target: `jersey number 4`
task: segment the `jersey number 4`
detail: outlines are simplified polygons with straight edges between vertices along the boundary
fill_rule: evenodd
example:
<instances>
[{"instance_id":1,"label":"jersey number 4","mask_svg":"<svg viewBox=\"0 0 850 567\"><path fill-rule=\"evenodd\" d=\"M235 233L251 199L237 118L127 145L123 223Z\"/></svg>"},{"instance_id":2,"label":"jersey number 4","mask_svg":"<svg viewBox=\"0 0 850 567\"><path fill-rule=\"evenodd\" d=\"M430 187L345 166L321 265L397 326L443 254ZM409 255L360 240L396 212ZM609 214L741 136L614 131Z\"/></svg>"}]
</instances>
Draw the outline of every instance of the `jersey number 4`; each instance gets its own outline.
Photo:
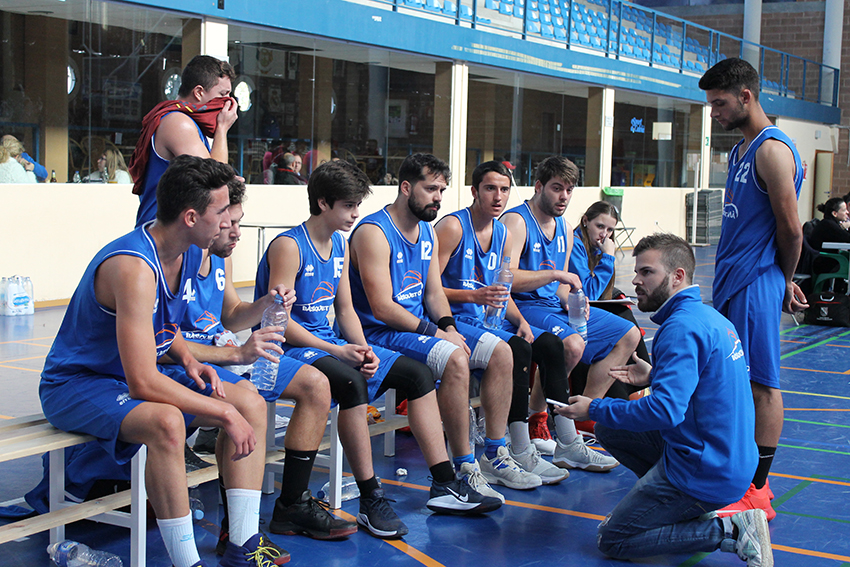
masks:
<instances>
[{"instance_id":1,"label":"jersey number 4","mask_svg":"<svg viewBox=\"0 0 850 567\"><path fill-rule=\"evenodd\" d=\"M196 293L192 286L192 279L187 279L184 285L183 292L182 300L188 303L195 301L195 297Z\"/></svg>"}]
</instances>

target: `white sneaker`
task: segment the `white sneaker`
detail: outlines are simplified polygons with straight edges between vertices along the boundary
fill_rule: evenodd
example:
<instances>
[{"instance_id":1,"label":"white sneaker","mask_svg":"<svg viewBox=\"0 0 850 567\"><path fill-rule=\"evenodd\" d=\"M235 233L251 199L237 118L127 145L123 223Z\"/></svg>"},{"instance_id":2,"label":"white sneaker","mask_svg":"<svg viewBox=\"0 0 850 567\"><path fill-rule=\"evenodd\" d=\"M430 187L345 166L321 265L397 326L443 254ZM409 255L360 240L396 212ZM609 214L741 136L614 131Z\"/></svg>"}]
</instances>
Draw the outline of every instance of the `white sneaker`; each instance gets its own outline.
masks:
<instances>
[{"instance_id":1,"label":"white sneaker","mask_svg":"<svg viewBox=\"0 0 850 567\"><path fill-rule=\"evenodd\" d=\"M560 440L556 440L557 446L553 459L553 464L562 468L578 468L592 472L605 472L614 468L619 465L618 461L612 457L595 450L588 448L581 436L577 436L570 444L563 444Z\"/></svg>"},{"instance_id":2,"label":"white sneaker","mask_svg":"<svg viewBox=\"0 0 850 567\"><path fill-rule=\"evenodd\" d=\"M557 446L556 441L552 439L532 438L531 440L534 445L538 451L542 455L546 455L550 456L554 455L555 450Z\"/></svg>"},{"instance_id":3,"label":"white sneaker","mask_svg":"<svg viewBox=\"0 0 850 567\"><path fill-rule=\"evenodd\" d=\"M511 446L509 449L510 456L525 470L535 474L540 477L543 484L548 485L557 483L569 477L568 470L557 467L548 461L542 458L539 452L532 443L526 447L525 451L518 453L514 453Z\"/></svg>"},{"instance_id":4,"label":"white sneaker","mask_svg":"<svg viewBox=\"0 0 850 567\"><path fill-rule=\"evenodd\" d=\"M736 550L739 557L746 562L748 567L773 567L774 562L767 519L764 510L758 508L743 511L732 516L731 521L737 526L739 531L736 546Z\"/></svg>"},{"instance_id":5,"label":"white sneaker","mask_svg":"<svg viewBox=\"0 0 850 567\"><path fill-rule=\"evenodd\" d=\"M497 456L491 461L483 454L481 458L481 473L488 483L502 485L512 489L523 490L533 489L542 485L542 481L539 476L522 468L510 455L507 447L500 446L497 451Z\"/></svg>"},{"instance_id":6,"label":"white sneaker","mask_svg":"<svg viewBox=\"0 0 850 567\"><path fill-rule=\"evenodd\" d=\"M482 474L477 460L473 463L463 463L458 474L458 478L465 478L466 482L474 490L483 496L497 498L504 505L505 499L503 495L493 489L488 483Z\"/></svg>"},{"instance_id":7,"label":"white sneaker","mask_svg":"<svg viewBox=\"0 0 850 567\"><path fill-rule=\"evenodd\" d=\"M276 413L275 418L275 429L281 429L288 426L290 418L286 416L277 415Z\"/></svg>"}]
</instances>

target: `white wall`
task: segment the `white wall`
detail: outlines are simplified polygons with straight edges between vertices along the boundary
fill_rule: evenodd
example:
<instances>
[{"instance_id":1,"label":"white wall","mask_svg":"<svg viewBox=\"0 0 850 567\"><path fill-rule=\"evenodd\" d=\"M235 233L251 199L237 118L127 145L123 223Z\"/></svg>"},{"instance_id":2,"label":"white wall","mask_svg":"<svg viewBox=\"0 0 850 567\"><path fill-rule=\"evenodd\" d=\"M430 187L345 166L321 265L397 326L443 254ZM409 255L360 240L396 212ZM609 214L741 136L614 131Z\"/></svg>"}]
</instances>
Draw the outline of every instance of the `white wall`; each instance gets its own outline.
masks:
<instances>
[{"instance_id":1,"label":"white wall","mask_svg":"<svg viewBox=\"0 0 850 567\"><path fill-rule=\"evenodd\" d=\"M0 198L7 208L7 218L0 228L0 242L4 243L0 257L0 276L22 275L32 277L36 300L42 304L60 303L70 298L91 258L107 243L132 230L138 203L129 185L102 184L38 184L34 185L0 185ZM627 187L624 195L623 212L626 225L636 227L632 240L661 229L685 236L684 199L687 189ZM306 188L278 186L250 185L248 189L243 223L288 226L297 225L309 216ZM258 258L257 242L259 230L245 227L241 243L234 252L234 282L253 282ZM588 206L600 198L599 188L576 188L565 216L574 226ZM395 199L397 187L376 186L361 207L361 217L370 214ZM452 212L455 202L464 206L472 200L467 188L456 194L447 191L441 215ZM533 187L518 187L510 198L510 207L533 195ZM266 244L282 230L270 227L266 232Z\"/></svg>"},{"instance_id":2,"label":"white wall","mask_svg":"<svg viewBox=\"0 0 850 567\"><path fill-rule=\"evenodd\" d=\"M815 162L815 154L817 150L834 152L831 128L821 124L783 118L777 118L776 125L793 139L804 165L805 174L798 202L798 213L801 223L816 217L821 218L813 207L829 198L814 197L813 183Z\"/></svg>"}]
</instances>

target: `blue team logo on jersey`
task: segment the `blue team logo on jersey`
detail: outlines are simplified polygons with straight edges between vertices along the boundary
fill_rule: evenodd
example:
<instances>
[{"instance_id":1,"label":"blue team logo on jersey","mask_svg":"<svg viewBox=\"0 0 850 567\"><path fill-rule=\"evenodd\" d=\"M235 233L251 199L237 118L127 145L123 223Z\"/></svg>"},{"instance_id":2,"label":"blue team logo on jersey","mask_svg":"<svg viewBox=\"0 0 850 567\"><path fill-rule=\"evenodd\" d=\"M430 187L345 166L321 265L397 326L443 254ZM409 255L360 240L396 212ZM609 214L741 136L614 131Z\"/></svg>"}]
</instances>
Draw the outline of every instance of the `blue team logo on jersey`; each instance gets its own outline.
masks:
<instances>
[{"instance_id":1,"label":"blue team logo on jersey","mask_svg":"<svg viewBox=\"0 0 850 567\"><path fill-rule=\"evenodd\" d=\"M730 358L733 360L737 360L744 356L744 352L743 350L741 341L734 330L727 328L727 337L729 340L731 346L730 351L726 358Z\"/></svg>"},{"instance_id":2,"label":"blue team logo on jersey","mask_svg":"<svg viewBox=\"0 0 850 567\"><path fill-rule=\"evenodd\" d=\"M218 320L216 316L212 313L208 311L204 311L194 322L195 328L207 332L218 325Z\"/></svg>"},{"instance_id":3,"label":"blue team logo on jersey","mask_svg":"<svg viewBox=\"0 0 850 567\"><path fill-rule=\"evenodd\" d=\"M422 295L423 289L422 274L412 270L408 270L404 275L401 282L402 288L395 298L398 303Z\"/></svg>"},{"instance_id":4,"label":"blue team logo on jersey","mask_svg":"<svg viewBox=\"0 0 850 567\"><path fill-rule=\"evenodd\" d=\"M155 335L157 356L161 356L170 348L171 344L179 330L178 325L171 323L167 323L164 328Z\"/></svg>"},{"instance_id":5,"label":"blue team logo on jersey","mask_svg":"<svg viewBox=\"0 0 850 567\"><path fill-rule=\"evenodd\" d=\"M723 211L723 217L728 218L733 220L738 218L738 210L736 205L732 203L725 203Z\"/></svg>"},{"instance_id":6,"label":"blue team logo on jersey","mask_svg":"<svg viewBox=\"0 0 850 567\"><path fill-rule=\"evenodd\" d=\"M297 305L303 312L315 312L328 311L335 297L333 286L330 282L324 281L318 284L312 295L310 303L302 304Z\"/></svg>"}]
</instances>

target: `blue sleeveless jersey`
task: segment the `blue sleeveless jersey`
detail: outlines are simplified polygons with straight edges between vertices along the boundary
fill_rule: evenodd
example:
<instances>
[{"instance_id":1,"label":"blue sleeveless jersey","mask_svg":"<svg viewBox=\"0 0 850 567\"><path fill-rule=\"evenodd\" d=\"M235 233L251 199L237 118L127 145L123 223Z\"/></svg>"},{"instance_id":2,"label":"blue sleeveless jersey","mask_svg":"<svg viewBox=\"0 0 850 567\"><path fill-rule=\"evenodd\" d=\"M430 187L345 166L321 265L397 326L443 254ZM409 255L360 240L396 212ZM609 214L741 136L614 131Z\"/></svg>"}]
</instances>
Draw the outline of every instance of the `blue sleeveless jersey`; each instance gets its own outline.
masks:
<instances>
[{"instance_id":1,"label":"blue sleeveless jersey","mask_svg":"<svg viewBox=\"0 0 850 567\"><path fill-rule=\"evenodd\" d=\"M333 343L337 338L328 319L328 313L334 303L343 268L346 244L344 236L338 232L332 234L332 249L329 258L324 259L317 252L304 223L279 235L295 240L300 253L300 261L295 280L296 301L291 310L291 318L319 339ZM264 271L265 286L264 291L268 291L268 261L262 261L259 267L257 281L261 280L259 272Z\"/></svg>"},{"instance_id":2,"label":"blue sleeveless jersey","mask_svg":"<svg viewBox=\"0 0 850 567\"><path fill-rule=\"evenodd\" d=\"M169 165L169 161L164 159L157 154L155 147L155 132L150 141L149 160L146 167L145 176L145 180L142 193L139 197L140 201L140 205L137 213L136 228L150 221L155 219L157 210L156 199L156 191L159 180ZM203 134L199 126L196 124L199 136L209 151L210 145L207 139Z\"/></svg>"},{"instance_id":3,"label":"blue sleeveless jersey","mask_svg":"<svg viewBox=\"0 0 850 567\"><path fill-rule=\"evenodd\" d=\"M164 278L155 244L145 227L141 227L109 244L98 253L89 265L72 297L55 340L47 357L42 375L43 382L61 383L80 375L105 375L126 382L118 350L115 313L98 303L95 296L95 273L105 260L117 255L138 256L147 263L156 278L156 300L152 314L153 329L155 336L157 358L166 353L177 333L188 304L196 300L195 281L203 251L193 245L184 255L179 287L173 294Z\"/></svg>"},{"instance_id":4,"label":"blue sleeveless jersey","mask_svg":"<svg viewBox=\"0 0 850 567\"><path fill-rule=\"evenodd\" d=\"M504 224L497 220L493 220L492 237L489 251L484 252L476 236L468 208L449 214L459 219L462 229L462 237L457 247L452 253L442 275L442 283L445 288L467 290L473 290L492 285L501 266L507 230ZM453 315L472 317L484 322L485 306L472 303L451 303Z\"/></svg>"},{"instance_id":5,"label":"blue sleeveless jersey","mask_svg":"<svg viewBox=\"0 0 850 567\"><path fill-rule=\"evenodd\" d=\"M412 314L421 319L427 318L424 307L424 289L433 251L434 235L431 225L423 221L419 222L419 239L414 244L407 240L396 227L389 214L385 208L364 218L360 224L372 224L378 226L384 234L390 246L390 269L394 301L402 306ZM355 309L359 316L364 330L373 327L385 327L384 323L375 318L368 302L358 271L350 265L350 277L352 297Z\"/></svg>"},{"instance_id":6,"label":"blue sleeveless jersey","mask_svg":"<svg viewBox=\"0 0 850 567\"><path fill-rule=\"evenodd\" d=\"M550 240L544 233L537 220L532 213L527 201L505 213L518 213L524 219L526 227L526 239L518 265L519 269L528 271L557 270L565 268L567 253L566 249L567 235L566 221L561 217L555 217L556 227L554 238ZM549 307L560 308L560 300L556 294L560 284L556 281L534 290L520 293L514 292L512 296L517 304L529 303L539 307Z\"/></svg>"},{"instance_id":7,"label":"blue sleeveless jersey","mask_svg":"<svg viewBox=\"0 0 850 567\"><path fill-rule=\"evenodd\" d=\"M716 256L715 277L713 287L713 305L719 309L736 293L749 285L770 268L776 265L776 222L766 189L762 188L757 179L755 159L757 150L765 140L776 139L787 145L792 151L795 164L794 184L798 199L803 175L801 159L791 139L775 126L769 126L760 132L747 149L743 156L739 157L738 152L743 140L734 147L729 154L729 170L726 185L721 233Z\"/></svg>"},{"instance_id":8,"label":"blue sleeveless jersey","mask_svg":"<svg viewBox=\"0 0 850 567\"><path fill-rule=\"evenodd\" d=\"M220 320L223 306L225 284L226 280L224 259L214 255L210 255L211 264L210 273L206 276L198 275L196 281L196 301L190 302L180 325L181 332L186 340L214 346L216 335L226 331Z\"/></svg>"}]
</instances>

